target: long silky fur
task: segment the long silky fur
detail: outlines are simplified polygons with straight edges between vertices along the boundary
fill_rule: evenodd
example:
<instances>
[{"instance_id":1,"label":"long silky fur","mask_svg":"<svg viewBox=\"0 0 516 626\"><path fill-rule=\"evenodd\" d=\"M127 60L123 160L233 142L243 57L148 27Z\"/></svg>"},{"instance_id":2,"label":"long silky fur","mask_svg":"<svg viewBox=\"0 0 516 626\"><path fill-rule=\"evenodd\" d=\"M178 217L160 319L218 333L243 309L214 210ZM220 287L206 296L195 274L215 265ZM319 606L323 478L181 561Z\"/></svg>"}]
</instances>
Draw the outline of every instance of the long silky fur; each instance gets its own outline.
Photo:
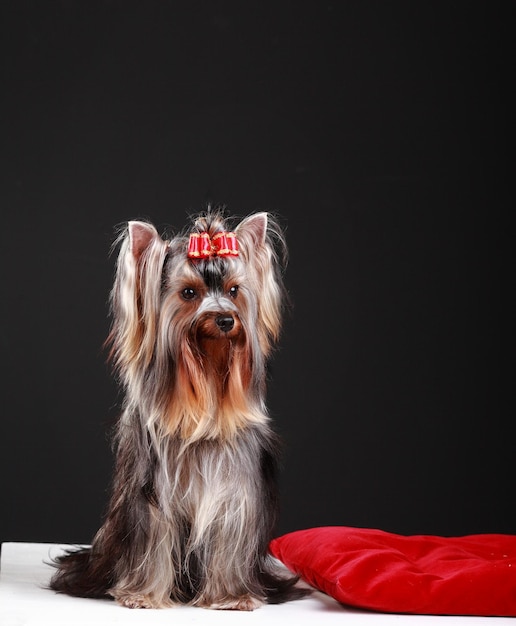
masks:
<instances>
[{"instance_id":1,"label":"long silky fur","mask_svg":"<svg viewBox=\"0 0 516 626\"><path fill-rule=\"evenodd\" d=\"M82 597L111 597L127 607L158 608L180 603L213 608L252 610L264 602L276 603L301 597L308 592L296 586L297 578L286 574L268 552L277 514L277 470L280 448L276 434L272 431L265 404L266 363L280 332L285 293L281 278L287 255L283 232L271 214L259 213L241 220L235 227L240 249L238 258L187 259L188 233L207 231L211 236L234 225L220 210L209 210L195 218L190 230L164 241L150 223L130 222L117 242L120 249L111 300L112 325L109 337L110 355L126 397L114 438L116 461L111 496L104 522L88 548L70 551L55 560L56 571L49 586L56 591ZM220 314L234 318L234 327L228 332L221 332L215 321ZM196 293L190 300L183 296L185 288Z\"/></svg>"}]
</instances>

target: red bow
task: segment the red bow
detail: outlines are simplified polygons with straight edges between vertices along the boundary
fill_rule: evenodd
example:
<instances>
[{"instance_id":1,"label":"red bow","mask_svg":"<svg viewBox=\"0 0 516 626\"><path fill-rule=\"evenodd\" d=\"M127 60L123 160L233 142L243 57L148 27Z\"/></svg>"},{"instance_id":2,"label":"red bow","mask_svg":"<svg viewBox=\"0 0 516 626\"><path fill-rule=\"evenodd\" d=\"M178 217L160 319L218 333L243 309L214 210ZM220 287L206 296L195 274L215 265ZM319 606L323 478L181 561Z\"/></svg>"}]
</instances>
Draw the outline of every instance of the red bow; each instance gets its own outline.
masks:
<instances>
[{"instance_id":1,"label":"red bow","mask_svg":"<svg viewBox=\"0 0 516 626\"><path fill-rule=\"evenodd\" d=\"M188 257L193 259L208 258L212 256L238 256L238 241L234 232L221 231L217 233L211 239L207 232L197 233L190 234L188 253Z\"/></svg>"}]
</instances>

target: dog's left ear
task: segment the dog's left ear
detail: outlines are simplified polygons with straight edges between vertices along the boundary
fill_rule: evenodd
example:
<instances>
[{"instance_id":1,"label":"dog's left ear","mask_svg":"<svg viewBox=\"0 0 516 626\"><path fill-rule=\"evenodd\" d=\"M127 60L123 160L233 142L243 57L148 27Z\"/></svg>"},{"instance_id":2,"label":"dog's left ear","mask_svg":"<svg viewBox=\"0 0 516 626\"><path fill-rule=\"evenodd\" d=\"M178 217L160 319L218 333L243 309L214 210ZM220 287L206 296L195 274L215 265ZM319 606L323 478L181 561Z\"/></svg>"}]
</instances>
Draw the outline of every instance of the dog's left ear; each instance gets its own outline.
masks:
<instances>
[{"instance_id":1,"label":"dog's left ear","mask_svg":"<svg viewBox=\"0 0 516 626\"><path fill-rule=\"evenodd\" d=\"M235 230L237 237L245 233L246 238L248 238L253 242L254 246L262 247L265 244L267 231L267 213L261 212L248 216L242 220Z\"/></svg>"},{"instance_id":2,"label":"dog's left ear","mask_svg":"<svg viewBox=\"0 0 516 626\"><path fill-rule=\"evenodd\" d=\"M283 304L283 289L280 266L286 261L286 247L284 237L279 225L272 215L265 212L259 212L243 219L235 230L238 240L240 255L247 264L257 293L259 293L257 329L263 354L268 355L274 342L278 341L281 323L281 315Z\"/></svg>"}]
</instances>

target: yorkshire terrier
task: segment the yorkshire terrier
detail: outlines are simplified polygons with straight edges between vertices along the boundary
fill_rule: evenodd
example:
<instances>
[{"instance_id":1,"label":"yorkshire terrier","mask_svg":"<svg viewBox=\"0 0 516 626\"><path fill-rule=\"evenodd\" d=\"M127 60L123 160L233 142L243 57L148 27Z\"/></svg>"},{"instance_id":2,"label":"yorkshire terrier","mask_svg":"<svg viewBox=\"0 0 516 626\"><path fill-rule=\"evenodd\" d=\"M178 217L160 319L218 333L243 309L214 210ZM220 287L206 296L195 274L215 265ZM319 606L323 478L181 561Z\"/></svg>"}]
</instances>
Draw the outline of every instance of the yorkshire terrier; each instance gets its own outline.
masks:
<instances>
[{"instance_id":1,"label":"yorkshire terrier","mask_svg":"<svg viewBox=\"0 0 516 626\"><path fill-rule=\"evenodd\" d=\"M284 232L275 216L262 211L240 220L225 216L223 210L209 208L194 218L192 228L165 241L151 223L131 220L116 242L120 249L111 300L112 325L107 341L111 361L126 396L115 434L116 465L106 519L88 548L69 550L56 560L50 587L56 591L82 597L110 597L129 608L159 608L182 604L219 609L253 610L264 603L278 603L304 596L307 592L296 585L297 580L274 560L268 550L277 515L277 471L280 448L278 437L271 428L265 402L266 362L279 337L286 292L282 280L287 254Z\"/></svg>"}]
</instances>

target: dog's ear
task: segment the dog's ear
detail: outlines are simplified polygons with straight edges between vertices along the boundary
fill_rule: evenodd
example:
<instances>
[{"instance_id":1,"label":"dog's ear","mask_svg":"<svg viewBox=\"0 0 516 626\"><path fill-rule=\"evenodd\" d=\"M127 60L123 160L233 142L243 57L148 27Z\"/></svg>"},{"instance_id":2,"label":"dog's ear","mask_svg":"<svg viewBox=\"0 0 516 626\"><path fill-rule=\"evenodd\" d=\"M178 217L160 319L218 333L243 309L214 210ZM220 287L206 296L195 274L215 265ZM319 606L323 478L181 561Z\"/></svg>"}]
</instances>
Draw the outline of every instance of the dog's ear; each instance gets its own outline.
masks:
<instances>
[{"instance_id":1,"label":"dog's ear","mask_svg":"<svg viewBox=\"0 0 516 626\"><path fill-rule=\"evenodd\" d=\"M261 247L265 244L267 232L267 224L268 220L266 212L261 212L249 216L242 220L236 228L237 236L245 233L246 236L250 238L255 246Z\"/></svg>"},{"instance_id":2,"label":"dog's ear","mask_svg":"<svg viewBox=\"0 0 516 626\"><path fill-rule=\"evenodd\" d=\"M129 381L139 368L148 365L153 357L160 309L161 283L164 262L168 252L168 243L161 238L152 224L141 221L130 221L118 242L121 242L113 288L111 293L112 327L107 343L111 344L111 356L123 376Z\"/></svg>"},{"instance_id":3,"label":"dog's ear","mask_svg":"<svg viewBox=\"0 0 516 626\"><path fill-rule=\"evenodd\" d=\"M235 229L239 246L239 254L248 267L248 272L256 293L259 294L257 329L260 339L260 344L264 355L268 355L274 342L278 341L281 324L281 315L284 302L284 289L282 281L282 269L286 262L287 252L284 235L278 221L270 213L261 212L245 217Z\"/></svg>"},{"instance_id":4,"label":"dog's ear","mask_svg":"<svg viewBox=\"0 0 516 626\"><path fill-rule=\"evenodd\" d=\"M140 221L130 221L128 224L129 244L130 250L135 259L138 261L144 252L153 241L160 238L156 230L152 224Z\"/></svg>"}]
</instances>

